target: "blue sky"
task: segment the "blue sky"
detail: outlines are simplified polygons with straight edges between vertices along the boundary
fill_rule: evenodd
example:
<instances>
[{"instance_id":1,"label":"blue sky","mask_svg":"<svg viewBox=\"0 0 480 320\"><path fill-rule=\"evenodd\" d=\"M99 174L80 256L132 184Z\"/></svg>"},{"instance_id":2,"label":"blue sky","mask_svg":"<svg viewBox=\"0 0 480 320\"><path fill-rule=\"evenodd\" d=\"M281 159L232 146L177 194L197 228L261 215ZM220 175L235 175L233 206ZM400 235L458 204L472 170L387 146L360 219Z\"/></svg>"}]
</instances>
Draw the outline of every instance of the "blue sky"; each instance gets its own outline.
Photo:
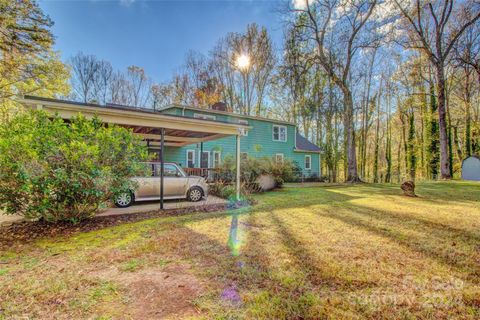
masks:
<instances>
[{"instance_id":1,"label":"blue sky","mask_svg":"<svg viewBox=\"0 0 480 320\"><path fill-rule=\"evenodd\" d=\"M248 23L255 22L268 28L277 47L281 46L282 29L281 18L278 12L280 3L276 1L148 1L133 0L105 1L100 0L68 1L39 1L40 6L51 18L55 23L52 31L56 37L56 49L61 51L64 60L80 51L97 56L111 62L115 69L125 69L130 65L142 66L155 81L168 81L172 74L183 62L186 53L191 49L205 54L212 48L217 40L229 32L236 32L245 30Z\"/></svg>"}]
</instances>

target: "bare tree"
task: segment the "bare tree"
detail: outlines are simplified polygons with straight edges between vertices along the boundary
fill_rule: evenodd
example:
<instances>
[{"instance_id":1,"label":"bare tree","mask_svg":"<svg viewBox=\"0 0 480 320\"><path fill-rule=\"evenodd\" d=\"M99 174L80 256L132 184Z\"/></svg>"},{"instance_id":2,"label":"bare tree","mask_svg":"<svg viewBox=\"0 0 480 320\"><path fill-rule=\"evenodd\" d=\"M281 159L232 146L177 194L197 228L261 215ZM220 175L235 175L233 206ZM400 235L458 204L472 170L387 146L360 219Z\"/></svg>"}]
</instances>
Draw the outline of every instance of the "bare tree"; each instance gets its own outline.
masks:
<instances>
[{"instance_id":1,"label":"bare tree","mask_svg":"<svg viewBox=\"0 0 480 320\"><path fill-rule=\"evenodd\" d=\"M147 76L143 68L136 66L128 66L126 77L128 84L127 88L129 93L129 104L138 107L145 107L148 101L150 93L151 80Z\"/></svg>"},{"instance_id":2,"label":"bare tree","mask_svg":"<svg viewBox=\"0 0 480 320\"><path fill-rule=\"evenodd\" d=\"M436 93L438 97L439 130L440 136L440 163L441 177L444 179L451 179L448 145L446 114L446 91L445 66L454 46L463 33L480 18L480 11L477 3L468 1L461 3L453 0L435 1L427 1L421 0L409 1L393 0L403 16L402 26L406 31L406 36L402 44L407 48L419 50L425 53L435 70L436 80ZM452 19L452 16L463 16L463 19Z\"/></svg>"},{"instance_id":3,"label":"bare tree","mask_svg":"<svg viewBox=\"0 0 480 320\"><path fill-rule=\"evenodd\" d=\"M467 28L464 33L459 39L457 44L454 47L454 58L458 64L464 67L469 67L474 69L477 74L477 80L480 85L480 24L476 23Z\"/></svg>"},{"instance_id":4,"label":"bare tree","mask_svg":"<svg viewBox=\"0 0 480 320\"><path fill-rule=\"evenodd\" d=\"M266 92L272 78L272 74L276 61L272 43L267 31L264 27L260 28L257 24L252 24L247 26L247 31L244 33L230 33L225 37L219 40L211 53L211 63L213 72L221 85L222 95L223 99L230 105L234 107L238 105L237 109L240 113L260 115L264 110ZM235 60L239 55L247 55L250 60L250 65L244 70L238 70Z\"/></svg>"},{"instance_id":5,"label":"bare tree","mask_svg":"<svg viewBox=\"0 0 480 320\"><path fill-rule=\"evenodd\" d=\"M91 55L86 55L80 52L74 56L70 59L70 64L72 68L72 76L71 81L73 92L82 102L86 103L91 101L94 95L95 89L95 81L97 69L98 65L96 56Z\"/></svg>"},{"instance_id":6,"label":"bare tree","mask_svg":"<svg viewBox=\"0 0 480 320\"><path fill-rule=\"evenodd\" d=\"M315 49L315 61L321 65L334 84L339 87L343 94L343 100L345 107L344 123L346 136L346 143L347 163L348 167L346 180L350 182L356 182L360 181L357 169L355 138L353 97L350 83L351 69L353 59L358 49L367 45L372 40L362 36L361 32L365 27L370 18L377 3L376 0L370 1L346 1L334 0L316 1L304 0L306 1L292 10L306 18L296 20L295 27L306 29L305 40L314 43ZM331 33L335 34L335 42L326 41Z\"/></svg>"},{"instance_id":7,"label":"bare tree","mask_svg":"<svg viewBox=\"0 0 480 320\"><path fill-rule=\"evenodd\" d=\"M97 62L96 71L94 75L93 83L94 91L94 98L98 103L103 104L107 103L108 97L108 90L109 84L114 74L113 69L109 61L101 60Z\"/></svg>"},{"instance_id":8,"label":"bare tree","mask_svg":"<svg viewBox=\"0 0 480 320\"><path fill-rule=\"evenodd\" d=\"M308 73L312 67L313 59L309 59L309 51L302 50L301 41L301 34L303 30L299 30L299 28L291 28L286 31L283 50L284 52L282 62L278 67L279 77L283 84L283 88L287 91L290 96L290 104L292 119L294 123L297 123L300 108L305 99L303 99L306 95Z\"/></svg>"},{"instance_id":9,"label":"bare tree","mask_svg":"<svg viewBox=\"0 0 480 320\"><path fill-rule=\"evenodd\" d=\"M151 91L153 107L154 110L160 109L174 103L173 97L174 97L172 85L167 83L168 84L161 83L163 84L155 84L151 86Z\"/></svg>"},{"instance_id":10,"label":"bare tree","mask_svg":"<svg viewBox=\"0 0 480 320\"><path fill-rule=\"evenodd\" d=\"M116 71L118 72L114 72L108 85L108 90L109 96L108 102L116 104L120 104L125 105L129 104L129 96L128 92L129 86L128 82L125 77L125 76L122 72Z\"/></svg>"}]
</instances>

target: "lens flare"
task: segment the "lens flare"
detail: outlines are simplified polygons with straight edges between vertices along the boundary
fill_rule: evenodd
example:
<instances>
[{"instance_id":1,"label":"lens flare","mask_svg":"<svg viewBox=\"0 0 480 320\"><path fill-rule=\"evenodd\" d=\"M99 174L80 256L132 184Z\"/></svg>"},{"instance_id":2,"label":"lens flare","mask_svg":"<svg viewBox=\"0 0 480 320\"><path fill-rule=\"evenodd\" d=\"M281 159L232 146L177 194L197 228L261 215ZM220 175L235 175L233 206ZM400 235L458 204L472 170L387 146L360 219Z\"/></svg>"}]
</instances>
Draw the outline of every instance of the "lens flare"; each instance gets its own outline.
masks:
<instances>
[{"instance_id":1,"label":"lens flare","mask_svg":"<svg viewBox=\"0 0 480 320\"><path fill-rule=\"evenodd\" d=\"M243 70L248 69L248 68L250 65L250 58L248 55L242 54L243 55L239 55L236 60L236 64L238 68Z\"/></svg>"}]
</instances>

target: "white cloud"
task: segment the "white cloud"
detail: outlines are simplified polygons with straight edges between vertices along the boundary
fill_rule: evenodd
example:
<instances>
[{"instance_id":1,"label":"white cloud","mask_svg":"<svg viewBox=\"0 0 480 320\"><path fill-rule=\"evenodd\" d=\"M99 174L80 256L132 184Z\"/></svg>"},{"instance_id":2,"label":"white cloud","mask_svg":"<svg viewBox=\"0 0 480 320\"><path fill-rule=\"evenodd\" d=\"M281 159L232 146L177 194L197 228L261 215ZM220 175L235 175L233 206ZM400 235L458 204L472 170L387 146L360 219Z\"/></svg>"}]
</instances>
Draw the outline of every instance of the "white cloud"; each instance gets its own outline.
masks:
<instances>
[{"instance_id":1,"label":"white cloud","mask_svg":"<svg viewBox=\"0 0 480 320\"><path fill-rule=\"evenodd\" d=\"M305 10L307 7L307 1L312 1L310 0L292 0L293 7L296 9L301 10Z\"/></svg>"},{"instance_id":2,"label":"white cloud","mask_svg":"<svg viewBox=\"0 0 480 320\"><path fill-rule=\"evenodd\" d=\"M136 0L120 0L120 4L123 6L124 6L128 7L133 4Z\"/></svg>"}]
</instances>

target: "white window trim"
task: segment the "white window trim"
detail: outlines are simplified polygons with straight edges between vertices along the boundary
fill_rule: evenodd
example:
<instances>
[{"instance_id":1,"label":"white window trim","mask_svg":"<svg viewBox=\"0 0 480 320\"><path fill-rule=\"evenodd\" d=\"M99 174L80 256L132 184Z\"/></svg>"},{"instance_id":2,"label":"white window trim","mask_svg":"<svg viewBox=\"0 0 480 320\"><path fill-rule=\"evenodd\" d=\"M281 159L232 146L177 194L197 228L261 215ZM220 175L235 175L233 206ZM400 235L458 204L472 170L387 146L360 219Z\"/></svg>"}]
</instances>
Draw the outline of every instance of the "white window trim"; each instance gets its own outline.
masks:
<instances>
[{"instance_id":1,"label":"white window trim","mask_svg":"<svg viewBox=\"0 0 480 320\"><path fill-rule=\"evenodd\" d=\"M304 162L305 171L306 170L311 170L312 168L312 159L311 155L305 155ZM307 158L310 160L308 162L309 166L307 169Z\"/></svg>"},{"instance_id":2,"label":"white window trim","mask_svg":"<svg viewBox=\"0 0 480 320\"><path fill-rule=\"evenodd\" d=\"M200 169L201 165L201 153L204 152L202 153L206 153L208 154L207 163L207 168L210 168L211 164L210 159L211 161L211 158L210 151L204 150L203 151L199 150L199 155L198 160L199 158L199 163L198 165Z\"/></svg>"},{"instance_id":3,"label":"white window trim","mask_svg":"<svg viewBox=\"0 0 480 320\"><path fill-rule=\"evenodd\" d=\"M240 124L244 125L248 125L248 121L243 119L239 119L238 122ZM244 136L248 136L248 130L242 130L242 131L241 135Z\"/></svg>"},{"instance_id":4,"label":"white window trim","mask_svg":"<svg viewBox=\"0 0 480 320\"><path fill-rule=\"evenodd\" d=\"M216 120L216 116L212 115L196 113L194 113L194 118L206 120Z\"/></svg>"},{"instance_id":5,"label":"white window trim","mask_svg":"<svg viewBox=\"0 0 480 320\"><path fill-rule=\"evenodd\" d=\"M222 161L221 160L221 151L213 151L212 166L216 167L214 166L216 165L215 162L215 155L218 154L218 167L220 166Z\"/></svg>"},{"instance_id":6,"label":"white window trim","mask_svg":"<svg viewBox=\"0 0 480 320\"><path fill-rule=\"evenodd\" d=\"M279 142L287 142L288 134L287 127L282 125L273 125L272 128L272 141ZM281 140L280 137L280 128L284 128L285 132L285 140ZM277 140L275 139L274 134L274 129L275 127L279 128L278 131L278 135L279 139Z\"/></svg>"},{"instance_id":7,"label":"white window trim","mask_svg":"<svg viewBox=\"0 0 480 320\"><path fill-rule=\"evenodd\" d=\"M189 162L189 153L193 153L193 167L195 167L196 163L196 154L194 149L190 149L186 150L186 166L184 167L189 168L188 164Z\"/></svg>"},{"instance_id":8,"label":"white window trim","mask_svg":"<svg viewBox=\"0 0 480 320\"><path fill-rule=\"evenodd\" d=\"M275 162L278 163L278 161L277 157L280 156L281 158L281 163L285 162L284 161L284 154L282 153L276 153L275 156Z\"/></svg>"}]
</instances>

